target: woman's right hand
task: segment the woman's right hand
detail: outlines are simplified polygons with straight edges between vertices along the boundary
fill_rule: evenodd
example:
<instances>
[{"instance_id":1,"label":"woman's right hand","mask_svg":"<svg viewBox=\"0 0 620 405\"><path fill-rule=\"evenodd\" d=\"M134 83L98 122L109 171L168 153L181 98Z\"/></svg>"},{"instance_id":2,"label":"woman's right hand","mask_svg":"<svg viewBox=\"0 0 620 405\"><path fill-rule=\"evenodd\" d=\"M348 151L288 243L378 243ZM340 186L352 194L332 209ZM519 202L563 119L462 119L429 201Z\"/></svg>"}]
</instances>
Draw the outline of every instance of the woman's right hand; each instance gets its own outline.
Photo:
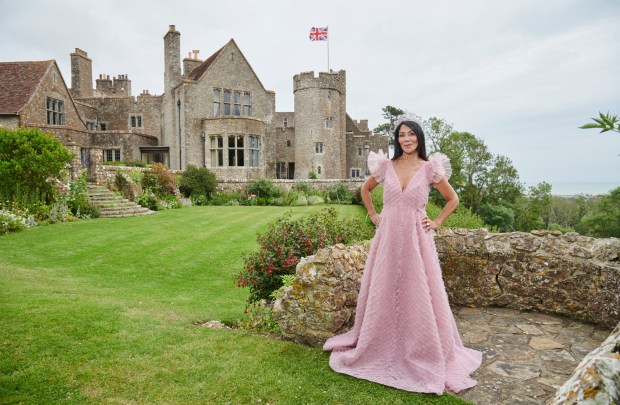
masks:
<instances>
[{"instance_id":1,"label":"woman's right hand","mask_svg":"<svg viewBox=\"0 0 620 405\"><path fill-rule=\"evenodd\" d=\"M378 227L380 224L381 220L381 216L375 212L376 213L369 214L369 216L371 220L376 227Z\"/></svg>"}]
</instances>

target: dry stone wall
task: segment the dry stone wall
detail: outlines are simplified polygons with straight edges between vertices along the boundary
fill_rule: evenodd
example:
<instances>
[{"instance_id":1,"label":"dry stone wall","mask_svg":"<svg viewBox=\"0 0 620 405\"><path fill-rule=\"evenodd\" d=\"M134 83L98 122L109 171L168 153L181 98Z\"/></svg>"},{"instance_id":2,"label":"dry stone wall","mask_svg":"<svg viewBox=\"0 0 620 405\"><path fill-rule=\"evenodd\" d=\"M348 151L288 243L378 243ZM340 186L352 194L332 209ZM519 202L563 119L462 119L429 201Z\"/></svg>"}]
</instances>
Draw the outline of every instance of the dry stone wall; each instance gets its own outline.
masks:
<instances>
[{"instance_id":1,"label":"dry stone wall","mask_svg":"<svg viewBox=\"0 0 620 405\"><path fill-rule=\"evenodd\" d=\"M442 229L435 238L441 262L444 280L451 304L462 306L498 306L563 315L609 327L616 325L620 320L620 238L598 239L576 235L542 231L495 234L482 229ZM328 337L348 331L353 323L358 292L369 244L351 246L337 245L320 250L316 255L302 259L297 267L297 278L276 303L275 308L284 337L305 344L320 346Z\"/></svg>"}]
</instances>

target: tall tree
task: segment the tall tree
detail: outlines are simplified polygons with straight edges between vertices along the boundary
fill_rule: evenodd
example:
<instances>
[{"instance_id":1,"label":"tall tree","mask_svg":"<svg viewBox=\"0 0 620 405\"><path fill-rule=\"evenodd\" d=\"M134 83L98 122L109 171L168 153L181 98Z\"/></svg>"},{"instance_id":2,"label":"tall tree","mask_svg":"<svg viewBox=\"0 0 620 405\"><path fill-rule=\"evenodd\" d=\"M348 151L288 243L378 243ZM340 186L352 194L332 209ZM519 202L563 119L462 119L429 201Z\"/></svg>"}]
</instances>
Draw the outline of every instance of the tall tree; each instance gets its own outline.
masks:
<instances>
[{"instance_id":1,"label":"tall tree","mask_svg":"<svg viewBox=\"0 0 620 405\"><path fill-rule=\"evenodd\" d=\"M423 127L426 137L426 143L428 154L439 151L441 142L453 132L453 128L452 124L448 124L445 120L435 117L431 117L423 121Z\"/></svg>"},{"instance_id":2,"label":"tall tree","mask_svg":"<svg viewBox=\"0 0 620 405\"><path fill-rule=\"evenodd\" d=\"M388 105L386 107L382 108L383 116L388 122L382 124L374 128L373 132L378 133L382 133L386 135L389 141L389 145L393 145L393 136L391 136L391 133L394 128L394 124L398 116L404 114L404 110Z\"/></svg>"},{"instance_id":3,"label":"tall tree","mask_svg":"<svg viewBox=\"0 0 620 405\"><path fill-rule=\"evenodd\" d=\"M452 164L453 172L450 182L459 195L462 203L476 213L484 203L494 205L514 202L522 191L517 170L512 166L512 162L507 157L500 155L493 155L488 149L485 143L474 135L467 132L454 132L439 141L439 150L449 156Z\"/></svg>"},{"instance_id":4,"label":"tall tree","mask_svg":"<svg viewBox=\"0 0 620 405\"><path fill-rule=\"evenodd\" d=\"M595 204L595 208L581 219L578 230L582 233L597 237L620 237L620 187L617 187L601 197L599 201Z\"/></svg>"},{"instance_id":5,"label":"tall tree","mask_svg":"<svg viewBox=\"0 0 620 405\"><path fill-rule=\"evenodd\" d=\"M528 194L520 197L517 202L516 208L517 214L513 226L515 230L524 231L529 231L535 229L544 229L548 228L551 208L553 201L551 194L552 186L548 183L543 181L535 186L529 187Z\"/></svg>"}]
</instances>

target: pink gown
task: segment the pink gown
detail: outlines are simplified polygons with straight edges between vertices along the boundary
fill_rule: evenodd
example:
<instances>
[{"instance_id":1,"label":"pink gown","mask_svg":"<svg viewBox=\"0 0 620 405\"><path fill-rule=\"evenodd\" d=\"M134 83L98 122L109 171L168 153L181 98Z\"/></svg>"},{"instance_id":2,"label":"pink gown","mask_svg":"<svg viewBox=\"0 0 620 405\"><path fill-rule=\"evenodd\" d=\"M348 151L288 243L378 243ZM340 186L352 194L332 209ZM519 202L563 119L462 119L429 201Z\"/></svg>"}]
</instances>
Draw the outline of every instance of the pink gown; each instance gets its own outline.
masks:
<instances>
[{"instance_id":1,"label":"pink gown","mask_svg":"<svg viewBox=\"0 0 620 405\"><path fill-rule=\"evenodd\" d=\"M448 302L432 231L426 231L422 225L431 185L450 175L449 159L444 154L434 153L413 176L403 192L391 160L381 152L369 154L369 168L373 177L384 184L384 205L379 226L372 242L361 283L354 326L349 332L327 339L323 350L332 350L329 363L332 370L404 390L442 395L444 391L458 392L478 384L470 376L481 364L483 353L464 347Z\"/></svg>"}]
</instances>

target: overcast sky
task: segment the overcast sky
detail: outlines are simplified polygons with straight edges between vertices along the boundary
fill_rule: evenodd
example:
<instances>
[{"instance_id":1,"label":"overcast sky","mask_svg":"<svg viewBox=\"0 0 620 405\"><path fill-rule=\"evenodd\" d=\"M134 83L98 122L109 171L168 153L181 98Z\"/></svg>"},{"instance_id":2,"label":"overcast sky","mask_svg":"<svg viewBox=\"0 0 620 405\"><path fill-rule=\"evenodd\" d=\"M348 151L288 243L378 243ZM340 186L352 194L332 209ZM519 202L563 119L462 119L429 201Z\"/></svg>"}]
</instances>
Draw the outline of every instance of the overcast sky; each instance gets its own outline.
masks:
<instances>
[{"instance_id":1,"label":"overcast sky","mask_svg":"<svg viewBox=\"0 0 620 405\"><path fill-rule=\"evenodd\" d=\"M620 185L620 134L599 134L597 130L577 129L600 111L620 114L620 0L586 0L422 1L416 0L346 1L240 0L232 1L192 0L162 1L0 0L0 61L55 59L70 87L70 53L77 47L87 51L93 62L93 76L129 74L134 95L147 88L153 95L163 92L163 37L172 23L181 34L182 57L195 48L204 60L233 37L267 89L275 91L277 111L293 111L292 76L302 71L327 71L327 42L310 42L308 36L311 26L329 26L329 68L347 71L347 112L355 119L367 118L372 129L383 122L381 108L389 104L427 117L436 116L452 124L455 130L469 132L484 140L492 153L508 156L516 167L523 183L530 186L545 180L553 185L553 194L602 193Z\"/></svg>"}]
</instances>

